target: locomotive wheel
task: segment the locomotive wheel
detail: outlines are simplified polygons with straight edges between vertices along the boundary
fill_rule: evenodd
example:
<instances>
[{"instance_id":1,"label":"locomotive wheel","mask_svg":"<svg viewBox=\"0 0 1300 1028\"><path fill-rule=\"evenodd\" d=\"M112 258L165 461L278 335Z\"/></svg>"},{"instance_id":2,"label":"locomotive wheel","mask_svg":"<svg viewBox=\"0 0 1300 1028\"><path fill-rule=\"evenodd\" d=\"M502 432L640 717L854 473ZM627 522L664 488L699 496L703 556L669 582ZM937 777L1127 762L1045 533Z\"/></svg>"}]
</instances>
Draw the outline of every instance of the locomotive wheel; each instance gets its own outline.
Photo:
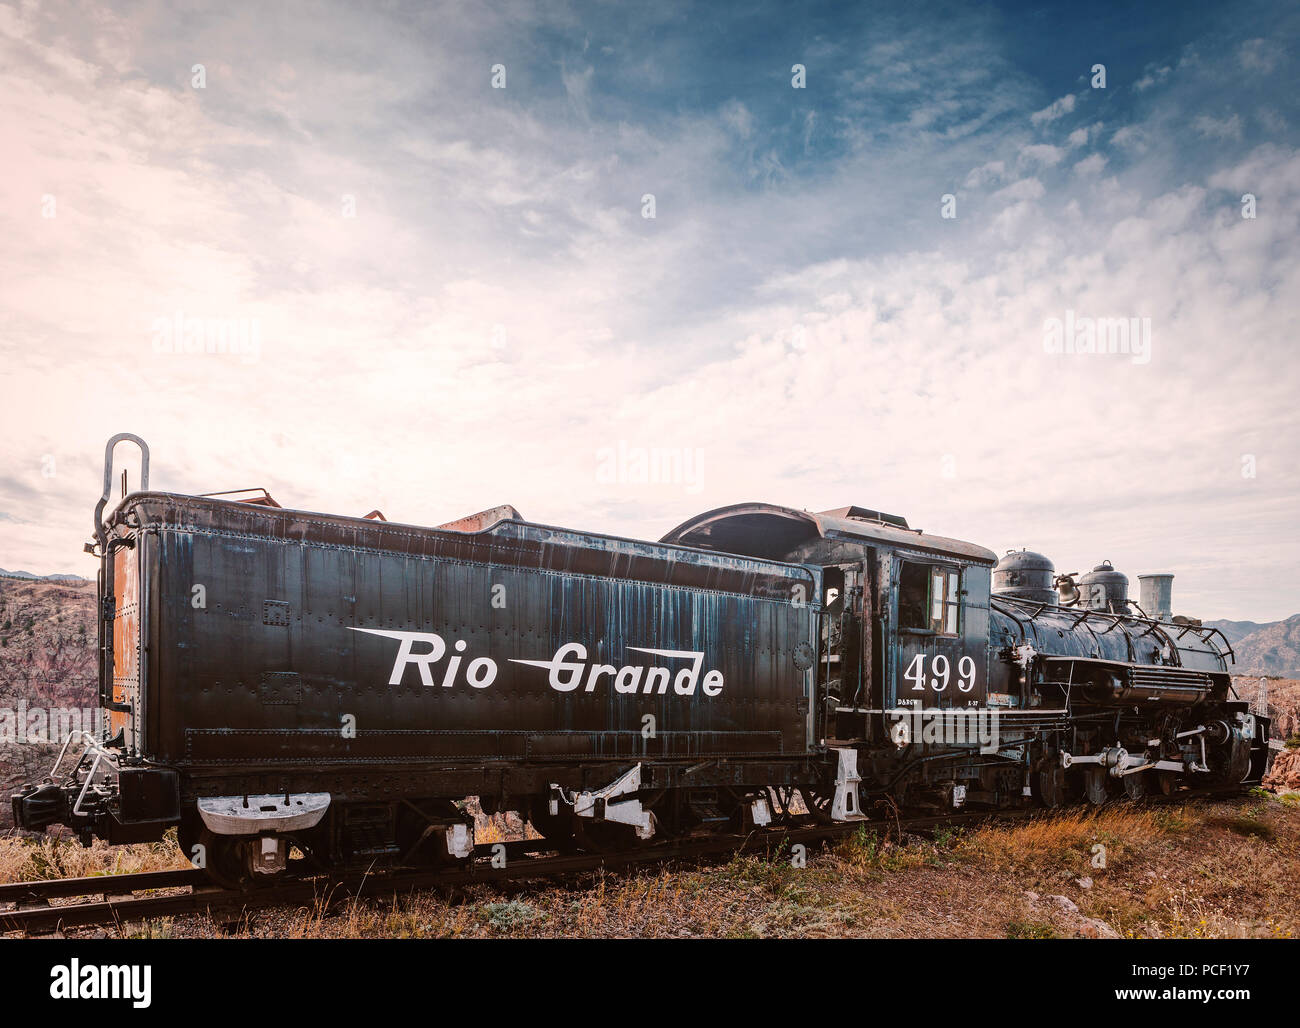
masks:
<instances>
[{"instance_id":1,"label":"locomotive wheel","mask_svg":"<svg viewBox=\"0 0 1300 1028\"><path fill-rule=\"evenodd\" d=\"M1124 776L1122 780L1124 787L1125 794L1129 800L1136 801L1140 800L1147 795L1147 784L1144 779L1144 773L1135 773Z\"/></svg>"},{"instance_id":2,"label":"locomotive wheel","mask_svg":"<svg viewBox=\"0 0 1300 1028\"><path fill-rule=\"evenodd\" d=\"M1098 806L1104 805L1109 797L1109 793L1107 780L1108 776L1106 769L1099 767L1091 767L1086 770L1085 775L1086 794L1089 803Z\"/></svg>"},{"instance_id":3,"label":"locomotive wheel","mask_svg":"<svg viewBox=\"0 0 1300 1028\"><path fill-rule=\"evenodd\" d=\"M1172 796L1178 789L1178 773L1166 770L1160 770L1157 772L1158 778L1158 783L1161 793L1165 796Z\"/></svg>"},{"instance_id":4,"label":"locomotive wheel","mask_svg":"<svg viewBox=\"0 0 1300 1028\"><path fill-rule=\"evenodd\" d=\"M1066 804L1068 800L1065 769L1057 762L1053 762L1050 766L1042 768L1037 777L1038 795L1044 806L1051 808L1059 807Z\"/></svg>"}]
</instances>

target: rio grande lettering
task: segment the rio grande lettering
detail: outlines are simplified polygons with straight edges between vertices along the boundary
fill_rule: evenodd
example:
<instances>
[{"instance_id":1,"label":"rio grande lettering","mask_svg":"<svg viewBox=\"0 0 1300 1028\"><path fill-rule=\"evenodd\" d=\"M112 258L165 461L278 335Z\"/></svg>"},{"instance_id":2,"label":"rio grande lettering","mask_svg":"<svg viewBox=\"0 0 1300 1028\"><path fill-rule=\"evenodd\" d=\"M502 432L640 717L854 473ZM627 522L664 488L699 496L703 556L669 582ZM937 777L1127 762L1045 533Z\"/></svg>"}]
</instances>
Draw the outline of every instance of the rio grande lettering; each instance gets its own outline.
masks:
<instances>
[{"instance_id":1,"label":"rio grande lettering","mask_svg":"<svg viewBox=\"0 0 1300 1028\"><path fill-rule=\"evenodd\" d=\"M585 692L594 692L601 676L613 676L613 691L625 694L641 693L662 695L667 693L671 672L669 668L628 665L619 668L606 664L588 664L586 647L578 643L568 643L559 648L552 659L547 661L512 659L511 662L549 669L549 685L559 692L574 692L585 681ZM692 664L679 670L672 680L673 691L678 695L693 696L697 687L707 696L718 696L724 685L722 672L715 670L708 671L700 682L700 671L704 654L700 651L682 651L627 647L634 651L672 659L689 659Z\"/></svg>"},{"instance_id":2,"label":"rio grande lettering","mask_svg":"<svg viewBox=\"0 0 1300 1028\"><path fill-rule=\"evenodd\" d=\"M690 662L674 671L671 667L628 664L620 667L589 661L586 647L580 643L566 643L548 660L509 659L513 663L547 669L549 686L559 692L595 692L602 679L610 678L614 692L622 694L667 695L670 689L678 696L693 696L698 691L709 697L719 696L725 684L722 672L712 668L701 675L704 655L702 651L670 650L635 647L627 649L672 661L685 660ZM396 640L400 643L389 679L389 685L401 685L408 664L415 664L423 686L435 686L434 666L449 654L446 641L437 633L356 628L350 630ZM487 688L496 680L499 670L497 662L488 656L473 658L465 665L464 680L473 688ZM467 643L458 639L437 683L449 689L458 683ZM428 646L421 652L415 652L416 643Z\"/></svg>"}]
</instances>

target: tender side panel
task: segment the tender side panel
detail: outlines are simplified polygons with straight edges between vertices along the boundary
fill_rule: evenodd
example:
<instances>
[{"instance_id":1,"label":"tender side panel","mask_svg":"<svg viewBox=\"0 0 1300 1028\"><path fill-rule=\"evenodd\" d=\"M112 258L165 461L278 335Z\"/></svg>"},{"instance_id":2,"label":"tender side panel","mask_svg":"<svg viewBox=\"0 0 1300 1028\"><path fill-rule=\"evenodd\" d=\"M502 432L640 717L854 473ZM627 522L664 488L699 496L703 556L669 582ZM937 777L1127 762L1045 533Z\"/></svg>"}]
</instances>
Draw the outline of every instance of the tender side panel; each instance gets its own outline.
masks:
<instances>
[{"instance_id":1,"label":"tender side panel","mask_svg":"<svg viewBox=\"0 0 1300 1028\"><path fill-rule=\"evenodd\" d=\"M158 684L167 696L160 719L160 757L194 765L411 762L659 757L796 756L805 752L812 673L796 665L796 650L813 639L812 609L790 597L816 593L811 571L801 567L559 531L513 521L472 535L349 522L178 499L140 504L140 514L158 528ZM205 606L190 603L195 584L204 585Z\"/></svg>"}]
</instances>

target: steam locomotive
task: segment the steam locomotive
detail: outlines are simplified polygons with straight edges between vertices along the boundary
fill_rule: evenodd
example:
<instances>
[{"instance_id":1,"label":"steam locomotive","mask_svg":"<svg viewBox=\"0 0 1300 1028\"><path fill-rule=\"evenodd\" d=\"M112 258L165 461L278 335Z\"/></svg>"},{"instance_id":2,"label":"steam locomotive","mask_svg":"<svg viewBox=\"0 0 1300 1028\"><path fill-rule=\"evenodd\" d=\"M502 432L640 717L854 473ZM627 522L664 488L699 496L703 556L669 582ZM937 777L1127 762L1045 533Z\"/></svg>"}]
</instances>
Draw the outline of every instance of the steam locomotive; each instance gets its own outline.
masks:
<instances>
[{"instance_id":1,"label":"steam locomotive","mask_svg":"<svg viewBox=\"0 0 1300 1028\"><path fill-rule=\"evenodd\" d=\"M1228 641L1199 623L1129 603L1125 577L1104 565L1077 582L1034 553L1007 554L912 529L903 517L855 506L816 513L756 502L704 512L653 543L532 523L507 505L434 528L284 509L265 490L198 496L149 491L147 445L126 433L109 441L90 552L99 558L99 698L106 717L102 735L70 735L49 776L11 796L16 824L33 831L66 824L86 843L159 840L172 827L184 852L226 885L306 867L439 865L472 857L475 823L465 800L477 796L484 812L519 811L556 849L615 850L695 833L746 831L798 821L865 821L882 805L911 810L1048 806L1258 781L1265 769L1268 722L1231 693ZM141 483L107 514L115 446L127 440L141 447Z\"/></svg>"}]
</instances>

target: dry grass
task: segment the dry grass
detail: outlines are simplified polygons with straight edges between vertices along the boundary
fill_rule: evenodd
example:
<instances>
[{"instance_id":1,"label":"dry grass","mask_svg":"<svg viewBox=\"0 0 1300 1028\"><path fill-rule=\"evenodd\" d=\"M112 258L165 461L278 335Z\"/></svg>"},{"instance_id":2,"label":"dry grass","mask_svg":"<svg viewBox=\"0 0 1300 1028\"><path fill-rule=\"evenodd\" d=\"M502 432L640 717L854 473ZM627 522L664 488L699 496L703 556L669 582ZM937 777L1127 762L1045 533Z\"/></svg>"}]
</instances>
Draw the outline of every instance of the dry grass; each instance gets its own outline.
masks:
<instances>
[{"instance_id":1,"label":"dry grass","mask_svg":"<svg viewBox=\"0 0 1300 1028\"><path fill-rule=\"evenodd\" d=\"M109 930L132 937L399 937L403 938L634 937L1067 937L1079 933L1092 918L1129 937L1296 937L1300 931L1300 806L1254 795L1239 802L1160 807L1118 805L1098 811L1079 810L966 832L950 830L926 838L863 830L833 847L808 851L802 867L787 847L765 856L743 855L716 866L671 867L638 874L597 874L575 884L534 884L504 889L476 885L451 897L431 893L398 896L374 894L335 904L325 895L310 907L253 912L232 925L191 917ZM174 847L126 847L119 857L100 847L76 857L76 843L26 843L0 838L0 878L31 877L31 868L69 867L74 874L182 865ZM1094 866L1098 844L1105 846L1105 867ZM1054 896L1078 906L1076 914Z\"/></svg>"},{"instance_id":2,"label":"dry grass","mask_svg":"<svg viewBox=\"0 0 1300 1028\"><path fill-rule=\"evenodd\" d=\"M32 881L59 878L122 874L190 867L174 841L174 832L162 842L115 847L110 847L98 840L88 849L73 840L49 836L37 837L10 832L0 835L0 882Z\"/></svg>"},{"instance_id":3,"label":"dry grass","mask_svg":"<svg viewBox=\"0 0 1300 1028\"><path fill-rule=\"evenodd\" d=\"M1097 810L1082 808L1052 815L1045 815L1011 827L988 827L978 830L962 843L959 849L964 857L982 862L989 868L1039 870L1054 868L1076 871L1081 876L1088 874L1094 861L1111 861L1123 859L1149 845L1151 841L1190 827L1195 816L1185 808L1139 808L1118 806Z\"/></svg>"}]
</instances>

